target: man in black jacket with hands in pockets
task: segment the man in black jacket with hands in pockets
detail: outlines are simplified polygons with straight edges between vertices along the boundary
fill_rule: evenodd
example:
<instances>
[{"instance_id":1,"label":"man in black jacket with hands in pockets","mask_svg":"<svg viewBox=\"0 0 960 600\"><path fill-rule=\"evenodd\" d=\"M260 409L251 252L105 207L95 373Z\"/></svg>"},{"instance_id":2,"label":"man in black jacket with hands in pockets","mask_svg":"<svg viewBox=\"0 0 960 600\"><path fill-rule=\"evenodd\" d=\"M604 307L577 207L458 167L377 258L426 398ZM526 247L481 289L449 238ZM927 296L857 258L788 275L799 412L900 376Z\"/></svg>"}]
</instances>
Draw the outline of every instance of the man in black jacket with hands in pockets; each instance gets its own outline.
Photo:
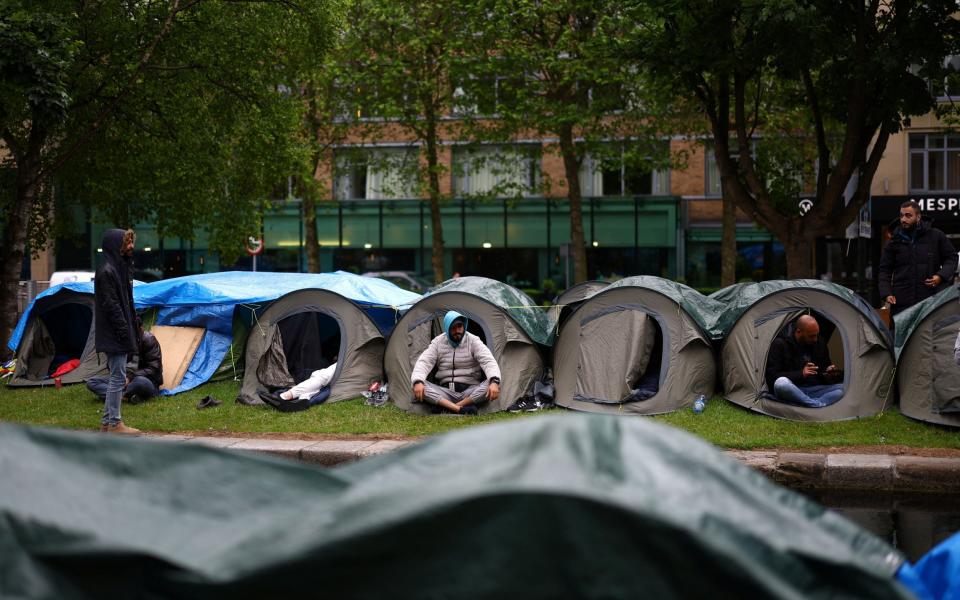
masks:
<instances>
[{"instance_id":1,"label":"man in black jacket with hands in pockets","mask_svg":"<svg viewBox=\"0 0 960 600\"><path fill-rule=\"evenodd\" d=\"M884 302L890 306L892 316L935 294L951 282L957 267L958 257L956 249L943 232L933 227L922 218L919 204L911 199L900 206L899 224L888 244L884 247L879 265L879 293Z\"/></svg>"},{"instance_id":2,"label":"man in black jacket with hands in pockets","mask_svg":"<svg viewBox=\"0 0 960 600\"><path fill-rule=\"evenodd\" d=\"M105 395L104 409L101 424L101 431L109 433L138 434L139 430L126 426L122 421L120 409L121 399L126 382L126 372L127 356L138 351L138 340L132 288L132 260L135 238L133 230L109 229L103 233L101 248L104 258L103 263L97 268L94 281L95 303L95 350L106 354L109 373Z\"/></svg>"}]
</instances>

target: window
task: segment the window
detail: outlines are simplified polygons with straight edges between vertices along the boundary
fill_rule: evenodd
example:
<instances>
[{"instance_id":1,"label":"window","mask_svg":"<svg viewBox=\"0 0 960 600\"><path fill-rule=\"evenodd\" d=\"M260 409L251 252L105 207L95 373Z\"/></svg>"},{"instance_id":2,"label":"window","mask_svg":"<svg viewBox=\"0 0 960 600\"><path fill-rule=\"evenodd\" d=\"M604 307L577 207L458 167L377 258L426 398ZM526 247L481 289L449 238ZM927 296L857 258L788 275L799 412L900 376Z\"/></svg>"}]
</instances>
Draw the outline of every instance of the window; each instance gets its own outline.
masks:
<instances>
[{"instance_id":1,"label":"window","mask_svg":"<svg viewBox=\"0 0 960 600\"><path fill-rule=\"evenodd\" d=\"M580 173L581 195L586 196L622 196L645 195L669 195L669 169L651 169L647 166L626 161L623 156L623 147L618 147L611 156L586 156L581 166Z\"/></svg>"},{"instance_id":2,"label":"window","mask_svg":"<svg viewBox=\"0 0 960 600\"><path fill-rule=\"evenodd\" d=\"M761 147L761 140L755 138L750 140L750 152L755 169L771 193L785 197L796 196L807 188L807 182L815 177L813 168L806 169L807 158L790 151L785 151L785 139L773 140L768 138L769 144ZM705 196L722 197L721 178L713 145L709 144L706 149L704 186ZM737 143L736 139L731 139L731 159L736 162L740 156L735 147Z\"/></svg>"},{"instance_id":3,"label":"window","mask_svg":"<svg viewBox=\"0 0 960 600\"><path fill-rule=\"evenodd\" d=\"M369 106L371 105L367 88L362 85L337 81L332 84L331 97L335 99L336 104L333 108L334 121L344 121L371 117Z\"/></svg>"},{"instance_id":4,"label":"window","mask_svg":"<svg viewBox=\"0 0 960 600\"><path fill-rule=\"evenodd\" d=\"M706 196L722 196L721 179L714 149L711 147L706 151L705 158L705 172L704 187Z\"/></svg>"},{"instance_id":5,"label":"window","mask_svg":"<svg viewBox=\"0 0 960 600\"><path fill-rule=\"evenodd\" d=\"M491 76L472 76L460 79L455 86L453 92L453 112L460 115L471 114L484 116L495 115L500 112L500 107L516 105L518 91L523 85L523 79L515 76L507 76L493 75Z\"/></svg>"},{"instance_id":6,"label":"window","mask_svg":"<svg viewBox=\"0 0 960 600\"><path fill-rule=\"evenodd\" d=\"M469 196L482 195L499 197L536 195L539 185L540 146L532 145L510 146L455 147L453 154L453 190L457 196Z\"/></svg>"},{"instance_id":7,"label":"window","mask_svg":"<svg viewBox=\"0 0 960 600\"><path fill-rule=\"evenodd\" d=\"M722 196L721 178L714 148L712 143L706 148L705 165L705 178L704 183L706 196ZM755 156L756 150L756 140L751 140L751 154ZM736 161L740 153L732 149L730 158ZM737 145L737 139L730 139L731 149Z\"/></svg>"},{"instance_id":8,"label":"window","mask_svg":"<svg viewBox=\"0 0 960 600\"><path fill-rule=\"evenodd\" d=\"M410 95L409 90L405 90L397 96L385 94L377 84L368 80L359 80L351 82L337 81L332 84L331 94L336 104L332 107L333 121L374 120L396 118L400 107L409 105L413 100Z\"/></svg>"},{"instance_id":9,"label":"window","mask_svg":"<svg viewBox=\"0 0 960 600\"><path fill-rule=\"evenodd\" d=\"M944 60L943 65L947 71L942 80L930 80L931 93L940 101L945 102L957 99L960 95L960 56L947 56Z\"/></svg>"},{"instance_id":10,"label":"window","mask_svg":"<svg viewBox=\"0 0 960 600\"><path fill-rule=\"evenodd\" d=\"M911 192L953 192L960 191L960 134L948 133L914 133L909 135L909 179Z\"/></svg>"},{"instance_id":11,"label":"window","mask_svg":"<svg viewBox=\"0 0 960 600\"><path fill-rule=\"evenodd\" d=\"M360 149L344 149L336 154L335 163L334 197L339 200L356 199L401 199L418 197L417 188L417 150L408 148L379 148L374 150Z\"/></svg>"},{"instance_id":12,"label":"window","mask_svg":"<svg viewBox=\"0 0 960 600\"><path fill-rule=\"evenodd\" d=\"M597 108L606 112L616 112L625 110L627 107L623 84L616 82L611 83L598 84L590 88L589 92L591 103Z\"/></svg>"}]
</instances>

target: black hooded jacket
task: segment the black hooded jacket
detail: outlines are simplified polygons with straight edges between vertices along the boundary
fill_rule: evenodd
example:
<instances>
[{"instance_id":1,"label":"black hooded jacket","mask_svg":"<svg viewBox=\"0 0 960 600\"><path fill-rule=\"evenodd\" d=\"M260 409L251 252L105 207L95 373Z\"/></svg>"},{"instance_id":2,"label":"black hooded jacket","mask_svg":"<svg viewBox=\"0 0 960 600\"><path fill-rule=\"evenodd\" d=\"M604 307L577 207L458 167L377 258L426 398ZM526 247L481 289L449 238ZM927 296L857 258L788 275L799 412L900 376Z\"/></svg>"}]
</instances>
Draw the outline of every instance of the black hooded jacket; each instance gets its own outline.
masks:
<instances>
[{"instance_id":1,"label":"black hooded jacket","mask_svg":"<svg viewBox=\"0 0 960 600\"><path fill-rule=\"evenodd\" d=\"M893 295L896 299L895 308L898 312L934 295L939 291L950 284L957 267L957 252L943 232L921 219L912 233L897 226L889 243L884 247L879 265L879 281L878 286L881 298L885 300L887 296ZM938 274L942 280L940 285L934 288L924 285L924 280Z\"/></svg>"},{"instance_id":2,"label":"black hooded jacket","mask_svg":"<svg viewBox=\"0 0 960 600\"><path fill-rule=\"evenodd\" d=\"M800 343L795 337L793 328L788 328L787 332L778 335L772 342L767 361L765 373L768 389L772 391L775 380L780 377L786 377L799 386L806 386L839 383L839 378L826 375L827 367L833 364L826 344L822 337L813 344ZM811 362L819 366L818 374L810 377L804 377L802 372L806 362Z\"/></svg>"},{"instance_id":3,"label":"black hooded jacket","mask_svg":"<svg viewBox=\"0 0 960 600\"><path fill-rule=\"evenodd\" d=\"M129 370L128 375L132 378L138 376L142 376L148 379L158 388L162 385L163 381L162 355L160 346L154 335L147 331L144 331L141 336L138 353L138 368L134 370Z\"/></svg>"},{"instance_id":4,"label":"black hooded jacket","mask_svg":"<svg viewBox=\"0 0 960 600\"><path fill-rule=\"evenodd\" d=\"M105 261L97 268L94 281L95 303L95 343L97 351L112 354L129 354L137 352L138 344L136 321L133 298L130 261L121 255L124 231L120 229L110 229L104 232L101 245Z\"/></svg>"}]
</instances>

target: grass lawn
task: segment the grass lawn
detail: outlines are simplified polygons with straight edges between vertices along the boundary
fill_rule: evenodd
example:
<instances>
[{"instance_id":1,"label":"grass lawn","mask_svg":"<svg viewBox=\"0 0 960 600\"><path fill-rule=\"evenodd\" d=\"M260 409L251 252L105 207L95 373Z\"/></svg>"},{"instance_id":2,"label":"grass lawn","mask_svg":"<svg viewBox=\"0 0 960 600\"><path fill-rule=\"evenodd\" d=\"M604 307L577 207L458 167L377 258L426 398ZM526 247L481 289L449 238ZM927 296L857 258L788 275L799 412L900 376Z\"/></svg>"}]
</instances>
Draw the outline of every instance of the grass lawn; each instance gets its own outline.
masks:
<instances>
[{"instance_id":1,"label":"grass lawn","mask_svg":"<svg viewBox=\"0 0 960 600\"><path fill-rule=\"evenodd\" d=\"M124 420L129 425L152 432L194 432L212 434L256 434L367 435L379 437L424 436L481 423L520 418L537 418L541 414L574 414L561 409L536 413L515 414L503 413L479 417L430 416L411 415L389 404L378 408L365 405L361 399L339 402L296 413L280 413L266 407L245 406L234 403L240 383L229 381L208 384L181 394L123 407ZM702 415L686 410L651 418L657 421L684 429L722 447L736 449L840 447L845 446L896 446L960 449L960 436L956 430L910 420L894 410L878 416L860 420L828 423L805 423L785 421L753 413L717 397L711 399ZM81 384L60 388L0 388L0 420L73 429L96 429L99 425L102 404ZM202 410L195 409L198 400L209 394L223 402L220 406Z\"/></svg>"}]
</instances>

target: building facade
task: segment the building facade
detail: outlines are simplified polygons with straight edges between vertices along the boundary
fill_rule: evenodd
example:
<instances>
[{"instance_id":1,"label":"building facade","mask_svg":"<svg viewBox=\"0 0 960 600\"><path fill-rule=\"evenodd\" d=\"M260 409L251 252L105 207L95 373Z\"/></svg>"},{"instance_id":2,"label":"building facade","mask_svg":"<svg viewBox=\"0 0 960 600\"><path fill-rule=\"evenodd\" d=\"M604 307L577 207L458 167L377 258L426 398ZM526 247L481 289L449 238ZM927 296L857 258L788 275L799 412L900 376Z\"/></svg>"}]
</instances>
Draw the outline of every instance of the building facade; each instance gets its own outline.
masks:
<instances>
[{"instance_id":1,"label":"building facade","mask_svg":"<svg viewBox=\"0 0 960 600\"><path fill-rule=\"evenodd\" d=\"M554 140L526 140L516 143L473 146L446 139L440 150L443 238L445 275L484 275L531 290L542 288L548 278L559 289L571 283L570 222L563 165ZM717 169L709 146L696 139L676 138L663 141L672 153L686 156L683 170L634 168L609 158L615 149L602 161L585 157L580 173L589 278L604 278L648 274L679 280L707 292L720 286L721 193ZM332 149L315 173L329 194L317 207L317 233L322 271L341 269L357 272L403 270L431 276L432 233L429 205L418 185L417 170L422 168L419 147L398 134L374 140L350 140ZM950 131L931 116L913 120L911 128L891 137L872 186L872 200L846 235L822 239L816 246L817 275L848 286L874 301L876 269L888 226L905 199L918 199L930 219L954 240L960 239L960 132ZM150 223L138 226L137 265L142 279L229 269L295 271L306 270L305 234L300 202L289 194L263 219L263 252L228 265L208 250L202 231L193 241L158 237ZM786 277L783 247L741 213L737 213L738 280L757 280ZM87 223L86 241L61 241L57 250L56 269L92 268L97 262L97 244L106 225L77 213L76 220Z\"/></svg>"}]
</instances>

